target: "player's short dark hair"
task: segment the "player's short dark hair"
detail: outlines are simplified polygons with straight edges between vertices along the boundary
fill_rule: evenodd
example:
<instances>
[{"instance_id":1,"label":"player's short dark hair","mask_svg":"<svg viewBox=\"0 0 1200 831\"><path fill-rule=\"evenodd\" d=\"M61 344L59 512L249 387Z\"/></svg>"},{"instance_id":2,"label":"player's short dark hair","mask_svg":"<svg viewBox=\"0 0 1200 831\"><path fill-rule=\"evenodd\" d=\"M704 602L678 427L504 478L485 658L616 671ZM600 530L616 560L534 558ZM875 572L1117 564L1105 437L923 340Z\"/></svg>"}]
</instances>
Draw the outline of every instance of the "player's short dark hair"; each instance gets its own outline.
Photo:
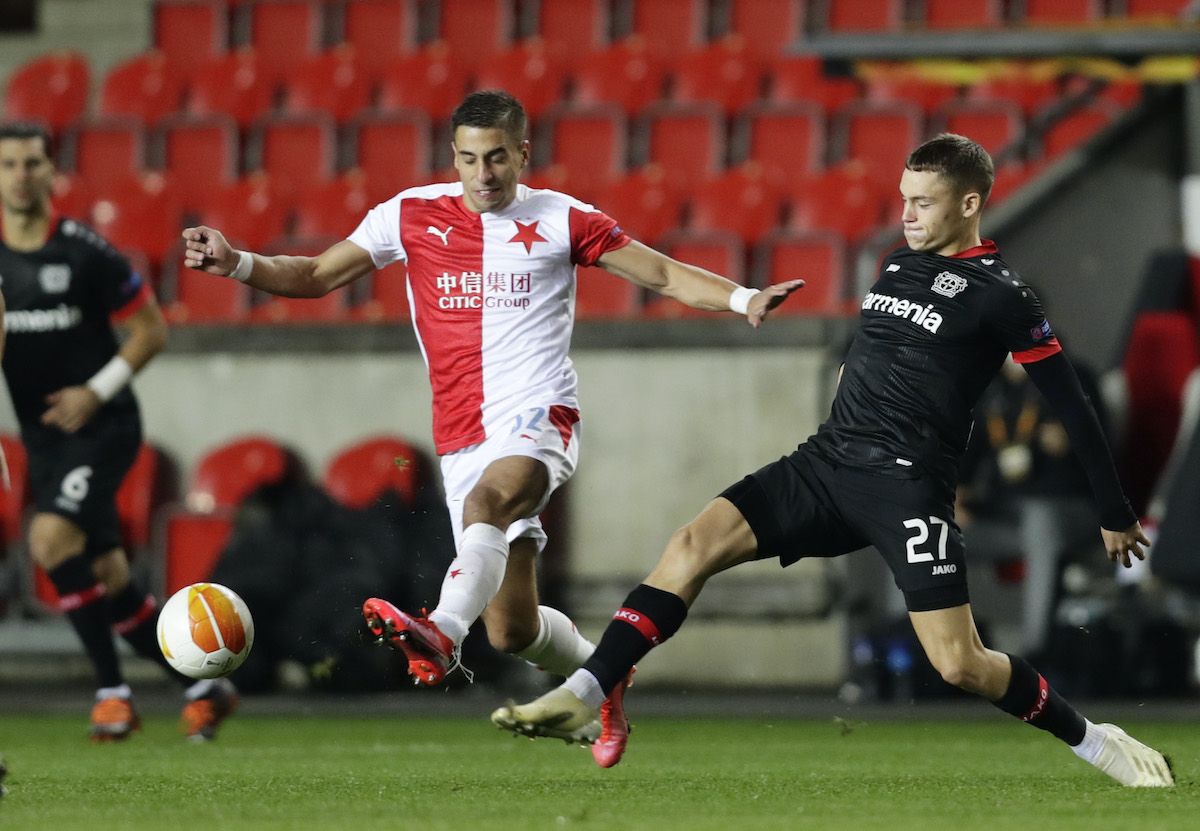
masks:
<instances>
[{"instance_id":1,"label":"player's short dark hair","mask_svg":"<svg viewBox=\"0 0 1200 831\"><path fill-rule=\"evenodd\" d=\"M983 147L969 138L954 133L942 133L922 144L911 153L906 162L906 168L918 172L934 172L945 178L960 196L973 191L979 193L982 202L986 202L994 183L995 173L992 159Z\"/></svg>"},{"instance_id":2,"label":"player's short dark hair","mask_svg":"<svg viewBox=\"0 0 1200 831\"><path fill-rule=\"evenodd\" d=\"M47 128L37 122L17 122L0 122L0 140L7 140L11 139L22 140L40 138L48 158L53 158L53 148L51 135Z\"/></svg>"},{"instance_id":3,"label":"player's short dark hair","mask_svg":"<svg viewBox=\"0 0 1200 831\"><path fill-rule=\"evenodd\" d=\"M518 142L525 140L527 127L527 116L521 103L512 95L501 90L484 90L471 93L456 107L451 117L451 124L454 131L461 126L481 128L498 128L503 130Z\"/></svg>"}]
</instances>

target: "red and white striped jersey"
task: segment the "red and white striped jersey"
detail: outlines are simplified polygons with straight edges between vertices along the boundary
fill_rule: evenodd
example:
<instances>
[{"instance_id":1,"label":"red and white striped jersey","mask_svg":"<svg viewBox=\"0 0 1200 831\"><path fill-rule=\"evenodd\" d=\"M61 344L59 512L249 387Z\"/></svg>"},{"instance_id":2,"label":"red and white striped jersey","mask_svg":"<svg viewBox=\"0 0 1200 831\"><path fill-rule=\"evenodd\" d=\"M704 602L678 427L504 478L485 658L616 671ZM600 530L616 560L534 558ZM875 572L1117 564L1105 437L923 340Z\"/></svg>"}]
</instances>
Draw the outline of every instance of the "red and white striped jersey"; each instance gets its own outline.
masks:
<instances>
[{"instance_id":1,"label":"red and white striped jersey","mask_svg":"<svg viewBox=\"0 0 1200 831\"><path fill-rule=\"evenodd\" d=\"M576 265L593 265L605 253L628 244L630 239L607 215L565 194L518 185L516 199L501 211L478 214L465 207L461 182L410 188L372 209L348 239L368 252L378 269L401 259L407 263L409 302L417 338L429 371L433 395L433 432L437 454L444 454L481 442L487 435L485 427L525 406L563 405L577 410L577 378L568 354L574 318Z\"/></svg>"}]
</instances>

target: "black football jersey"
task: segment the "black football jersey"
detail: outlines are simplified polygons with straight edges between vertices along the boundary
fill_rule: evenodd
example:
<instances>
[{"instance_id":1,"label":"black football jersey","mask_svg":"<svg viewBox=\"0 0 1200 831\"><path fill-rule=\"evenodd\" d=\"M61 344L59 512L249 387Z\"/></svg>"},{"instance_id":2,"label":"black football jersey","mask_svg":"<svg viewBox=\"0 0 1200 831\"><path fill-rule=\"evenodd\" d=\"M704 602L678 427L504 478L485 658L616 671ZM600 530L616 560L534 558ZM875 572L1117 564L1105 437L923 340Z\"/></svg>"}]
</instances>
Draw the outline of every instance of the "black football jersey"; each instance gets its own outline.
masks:
<instances>
[{"instance_id":1,"label":"black football jersey","mask_svg":"<svg viewBox=\"0 0 1200 831\"><path fill-rule=\"evenodd\" d=\"M148 289L127 260L93 230L71 219L56 220L45 244L38 250L23 253L9 249L0 237L0 286L7 308L5 319L7 337L2 368L17 416L23 424L38 421L46 408L45 396L64 387L83 384L118 352L118 343L111 320L139 309ZM131 389L127 386L105 405L112 408L137 407Z\"/></svg>"},{"instance_id":2,"label":"black football jersey","mask_svg":"<svg viewBox=\"0 0 1200 831\"><path fill-rule=\"evenodd\" d=\"M1019 363L1039 360L1061 350L1036 295L1001 258L993 242L988 242L952 257L901 248L884 259L878 280L861 302L861 324L848 353L830 416L810 441L813 448L833 463L865 468L903 479L932 474L950 487L955 483L957 462L969 439L974 405L1010 352Z\"/></svg>"}]
</instances>

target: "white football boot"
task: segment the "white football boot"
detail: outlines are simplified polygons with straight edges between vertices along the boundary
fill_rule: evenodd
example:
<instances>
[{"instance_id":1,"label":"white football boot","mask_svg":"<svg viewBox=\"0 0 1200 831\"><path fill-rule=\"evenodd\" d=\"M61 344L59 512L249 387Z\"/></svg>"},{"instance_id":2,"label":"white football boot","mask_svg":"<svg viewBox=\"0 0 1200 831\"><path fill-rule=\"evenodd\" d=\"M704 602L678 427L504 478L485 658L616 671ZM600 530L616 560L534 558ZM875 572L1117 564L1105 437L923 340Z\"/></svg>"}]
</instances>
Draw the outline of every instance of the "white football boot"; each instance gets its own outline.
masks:
<instances>
[{"instance_id":1,"label":"white football boot","mask_svg":"<svg viewBox=\"0 0 1200 831\"><path fill-rule=\"evenodd\" d=\"M1169 787L1175 784L1169 763L1161 753L1128 736L1121 728L1113 724L1099 724L1098 728L1104 732L1104 740L1096 760L1092 762L1096 767L1122 784L1129 787Z\"/></svg>"},{"instance_id":2,"label":"white football boot","mask_svg":"<svg viewBox=\"0 0 1200 831\"><path fill-rule=\"evenodd\" d=\"M558 687L526 705L509 704L496 709L491 716L492 722L499 727L530 738L545 737L561 739L569 743L592 744L600 735L601 725L598 719L599 714L564 687Z\"/></svg>"}]
</instances>

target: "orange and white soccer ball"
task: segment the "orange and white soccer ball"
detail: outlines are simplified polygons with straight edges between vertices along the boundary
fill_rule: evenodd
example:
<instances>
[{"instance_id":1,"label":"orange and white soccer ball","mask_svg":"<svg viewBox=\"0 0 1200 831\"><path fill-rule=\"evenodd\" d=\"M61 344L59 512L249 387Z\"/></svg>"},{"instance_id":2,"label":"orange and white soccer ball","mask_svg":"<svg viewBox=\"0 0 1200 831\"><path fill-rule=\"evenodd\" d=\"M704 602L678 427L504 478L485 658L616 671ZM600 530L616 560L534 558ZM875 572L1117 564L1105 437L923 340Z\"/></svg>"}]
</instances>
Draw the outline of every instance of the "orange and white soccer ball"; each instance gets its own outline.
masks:
<instances>
[{"instance_id":1,"label":"orange and white soccer ball","mask_svg":"<svg viewBox=\"0 0 1200 831\"><path fill-rule=\"evenodd\" d=\"M157 635L161 650L168 663L179 672L191 678L206 679L228 675L242 664L250 652L254 638L254 623L248 608L242 599L228 587L212 583L196 583L180 589L167 600L158 616Z\"/></svg>"}]
</instances>

